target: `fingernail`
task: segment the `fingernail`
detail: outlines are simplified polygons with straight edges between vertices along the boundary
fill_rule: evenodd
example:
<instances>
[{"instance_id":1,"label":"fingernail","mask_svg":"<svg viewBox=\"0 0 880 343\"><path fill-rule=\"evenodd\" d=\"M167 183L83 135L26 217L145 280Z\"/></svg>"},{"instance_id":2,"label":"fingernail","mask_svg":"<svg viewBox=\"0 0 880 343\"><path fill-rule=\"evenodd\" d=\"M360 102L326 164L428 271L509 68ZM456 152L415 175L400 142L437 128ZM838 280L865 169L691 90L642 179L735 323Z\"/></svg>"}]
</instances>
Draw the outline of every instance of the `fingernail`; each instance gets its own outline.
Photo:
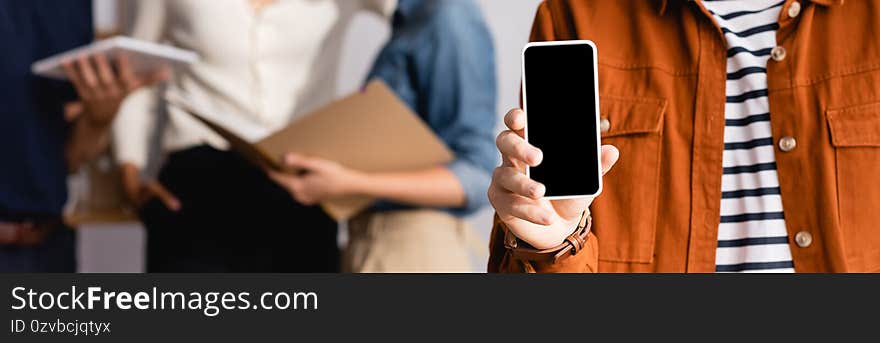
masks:
<instances>
[{"instance_id":1,"label":"fingernail","mask_svg":"<svg viewBox=\"0 0 880 343\"><path fill-rule=\"evenodd\" d=\"M515 127L519 128L523 128L521 127L524 126L524 119L522 116L519 116L515 117L513 122Z\"/></svg>"},{"instance_id":2,"label":"fingernail","mask_svg":"<svg viewBox=\"0 0 880 343\"><path fill-rule=\"evenodd\" d=\"M530 161L532 166L536 166L537 165L541 162L542 156L542 152L539 150L533 150L529 155Z\"/></svg>"}]
</instances>

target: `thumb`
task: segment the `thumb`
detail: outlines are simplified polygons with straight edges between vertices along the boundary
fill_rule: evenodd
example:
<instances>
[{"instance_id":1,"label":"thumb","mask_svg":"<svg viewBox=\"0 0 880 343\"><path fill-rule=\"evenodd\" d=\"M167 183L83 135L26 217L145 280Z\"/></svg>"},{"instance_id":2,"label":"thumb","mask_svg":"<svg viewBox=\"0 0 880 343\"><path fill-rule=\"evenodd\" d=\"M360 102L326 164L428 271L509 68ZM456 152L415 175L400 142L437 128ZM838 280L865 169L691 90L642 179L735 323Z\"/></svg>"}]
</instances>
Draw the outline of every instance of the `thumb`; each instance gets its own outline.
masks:
<instances>
[{"instance_id":1,"label":"thumb","mask_svg":"<svg viewBox=\"0 0 880 343\"><path fill-rule=\"evenodd\" d=\"M146 186L150 193L151 193L158 197L166 207L174 212L178 212L181 208L181 204L179 200L169 191L162 185L154 180L149 182Z\"/></svg>"},{"instance_id":2,"label":"thumb","mask_svg":"<svg viewBox=\"0 0 880 343\"><path fill-rule=\"evenodd\" d=\"M566 220L570 220L579 219L583 211L588 209L594 198L581 199L574 199L556 200L550 202L560 217ZM614 145L603 145L601 148L601 154L602 174L605 175L616 163L619 159L620 152Z\"/></svg>"},{"instance_id":3,"label":"thumb","mask_svg":"<svg viewBox=\"0 0 880 343\"><path fill-rule=\"evenodd\" d=\"M300 174L303 172L320 169L321 165L320 161L301 155L293 153L289 153L284 156L284 166L286 171L291 172L295 174Z\"/></svg>"},{"instance_id":4,"label":"thumb","mask_svg":"<svg viewBox=\"0 0 880 343\"><path fill-rule=\"evenodd\" d=\"M84 104L80 101L75 101L73 102L69 102L64 105L64 117L67 122L72 122L84 113L85 108Z\"/></svg>"},{"instance_id":5,"label":"thumb","mask_svg":"<svg viewBox=\"0 0 880 343\"><path fill-rule=\"evenodd\" d=\"M168 80L171 76L171 69L167 66L162 66L157 70L149 73L143 76L141 86L150 85L160 82Z\"/></svg>"},{"instance_id":6,"label":"thumb","mask_svg":"<svg viewBox=\"0 0 880 343\"><path fill-rule=\"evenodd\" d=\"M610 171L611 168L615 165L619 158L620 154L619 150L615 146L611 145L603 145L601 151L601 155L602 173L603 175Z\"/></svg>"},{"instance_id":7,"label":"thumb","mask_svg":"<svg viewBox=\"0 0 880 343\"><path fill-rule=\"evenodd\" d=\"M157 83L167 80L170 76L170 71L166 68L163 67L162 69L152 72L146 74L142 74L137 76L126 83L126 92L130 93L142 87L146 86L150 86Z\"/></svg>"}]
</instances>

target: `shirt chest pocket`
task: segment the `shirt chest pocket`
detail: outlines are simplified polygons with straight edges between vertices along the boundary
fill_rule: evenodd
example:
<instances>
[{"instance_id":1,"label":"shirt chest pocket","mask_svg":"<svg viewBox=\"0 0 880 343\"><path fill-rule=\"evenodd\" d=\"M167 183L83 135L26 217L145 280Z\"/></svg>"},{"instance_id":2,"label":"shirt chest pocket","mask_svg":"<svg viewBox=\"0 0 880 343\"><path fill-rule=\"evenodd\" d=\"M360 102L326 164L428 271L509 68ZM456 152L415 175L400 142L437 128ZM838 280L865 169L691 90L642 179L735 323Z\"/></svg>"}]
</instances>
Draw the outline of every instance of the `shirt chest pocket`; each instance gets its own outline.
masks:
<instances>
[{"instance_id":1,"label":"shirt chest pocket","mask_svg":"<svg viewBox=\"0 0 880 343\"><path fill-rule=\"evenodd\" d=\"M849 265L855 270L880 271L880 228L877 224L877 212L880 208L880 103L876 103L826 111L826 117L834 150L838 201L839 219L843 235L846 258Z\"/></svg>"},{"instance_id":2,"label":"shirt chest pocket","mask_svg":"<svg viewBox=\"0 0 880 343\"><path fill-rule=\"evenodd\" d=\"M604 191L594 202L591 208L594 221L593 227L599 242L599 260L609 262L650 263L653 259L657 214L658 209L661 154L661 130L667 102L661 99L637 98L610 96L600 96L602 143L616 146L620 151L620 158L615 166L604 178Z\"/></svg>"}]
</instances>

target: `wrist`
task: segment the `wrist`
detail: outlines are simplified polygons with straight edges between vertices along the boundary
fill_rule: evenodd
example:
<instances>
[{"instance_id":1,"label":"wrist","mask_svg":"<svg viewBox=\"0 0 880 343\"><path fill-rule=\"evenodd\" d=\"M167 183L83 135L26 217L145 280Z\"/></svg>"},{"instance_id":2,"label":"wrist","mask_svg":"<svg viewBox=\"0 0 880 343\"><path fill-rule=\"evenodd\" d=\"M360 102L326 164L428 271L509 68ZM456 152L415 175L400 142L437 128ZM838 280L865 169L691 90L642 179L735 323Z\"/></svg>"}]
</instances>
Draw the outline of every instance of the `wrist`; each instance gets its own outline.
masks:
<instances>
[{"instance_id":1,"label":"wrist","mask_svg":"<svg viewBox=\"0 0 880 343\"><path fill-rule=\"evenodd\" d=\"M121 106L123 97L118 99L109 100L94 100L82 101L83 105L83 114L80 119L85 121L89 126L99 129L107 129L111 126L114 119Z\"/></svg>"},{"instance_id":2,"label":"wrist","mask_svg":"<svg viewBox=\"0 0 880 343\"><path fill-rule=\"evenodd\" d=\"M88 129L92 131L101 133L109 131L113 120L96 119L96 117L103 117L92 113L87 112L76 121Z\"/></svg>"},{"instance_id":3,"label":"wrist","mask_svg":"<svg viewBox=\"0 0 880 343\"><path fill-rule=\"evenodd\" d=\"M509 227L504 227L504 245L513 258L522 261L524 266L528 272L535 272L532 262L554 264L570 256L577 255L579 252L587 247L586 243L592 227L592 221L589 212L584 212L577 222L572 232L568 235L556 245L543 247L525 241L529 245L522 245L519 238L513 234Z\"/></svg>"},{"instance_id":4,"label":"wrist","mask_svg":"<svg viewBox=\"0 0 880 343\"><path fill-rule=\"evenodd\" d=\"M350 170L349 173L348 180L344 186L344 193L352 194L365 195L371 195L370 193L371 175L368 173L354 170Z\"/></svg>"},{"instance_id":5,"label":"wrist","mask_svg":"<svg viewBox=\"0 0 880 343\"><path fill-rule=\"evenodd\" d=\"M122 176L124 177L131 178L135 177L140 178L140 174L141 170L138 166L130 162L123 162L118 165Z\"/></svg>"}]
</instances>

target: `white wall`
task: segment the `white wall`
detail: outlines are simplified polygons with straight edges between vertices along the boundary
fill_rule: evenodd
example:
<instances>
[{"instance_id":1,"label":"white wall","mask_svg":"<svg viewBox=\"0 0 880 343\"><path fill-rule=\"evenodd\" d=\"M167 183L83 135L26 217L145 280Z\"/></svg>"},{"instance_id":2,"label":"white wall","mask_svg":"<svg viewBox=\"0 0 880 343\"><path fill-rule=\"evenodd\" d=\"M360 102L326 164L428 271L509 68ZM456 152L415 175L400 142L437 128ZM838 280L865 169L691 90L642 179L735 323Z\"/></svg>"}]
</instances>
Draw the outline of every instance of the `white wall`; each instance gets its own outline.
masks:
<instances>
[{"instance_id":1,"label":"white wall","mask_svg":"<svg viewBox=\"0 0 880 343\"><path fill-rule=\"evenodd\" d=\"M478 0L495 39L499 96L498 103L499 119L509 109L519 105L520 51L527 41L534 13L541 0ZM87 226L79 232L80 270L88 272L142 272L144 239L143 230L138 225ZM361 85L374 57L389 34L388 25L376 17L365 14L357 17L346 40L339 80L340 95L354 91ZM492 213L487 209L470 218L472 225L487 245ZM115 17L113 0L98 0L96 4L96 23L105 28L109 17ZM479 259L474 261L476 270L485 270L485 259Z\"/></svg>"}]
</instances>

